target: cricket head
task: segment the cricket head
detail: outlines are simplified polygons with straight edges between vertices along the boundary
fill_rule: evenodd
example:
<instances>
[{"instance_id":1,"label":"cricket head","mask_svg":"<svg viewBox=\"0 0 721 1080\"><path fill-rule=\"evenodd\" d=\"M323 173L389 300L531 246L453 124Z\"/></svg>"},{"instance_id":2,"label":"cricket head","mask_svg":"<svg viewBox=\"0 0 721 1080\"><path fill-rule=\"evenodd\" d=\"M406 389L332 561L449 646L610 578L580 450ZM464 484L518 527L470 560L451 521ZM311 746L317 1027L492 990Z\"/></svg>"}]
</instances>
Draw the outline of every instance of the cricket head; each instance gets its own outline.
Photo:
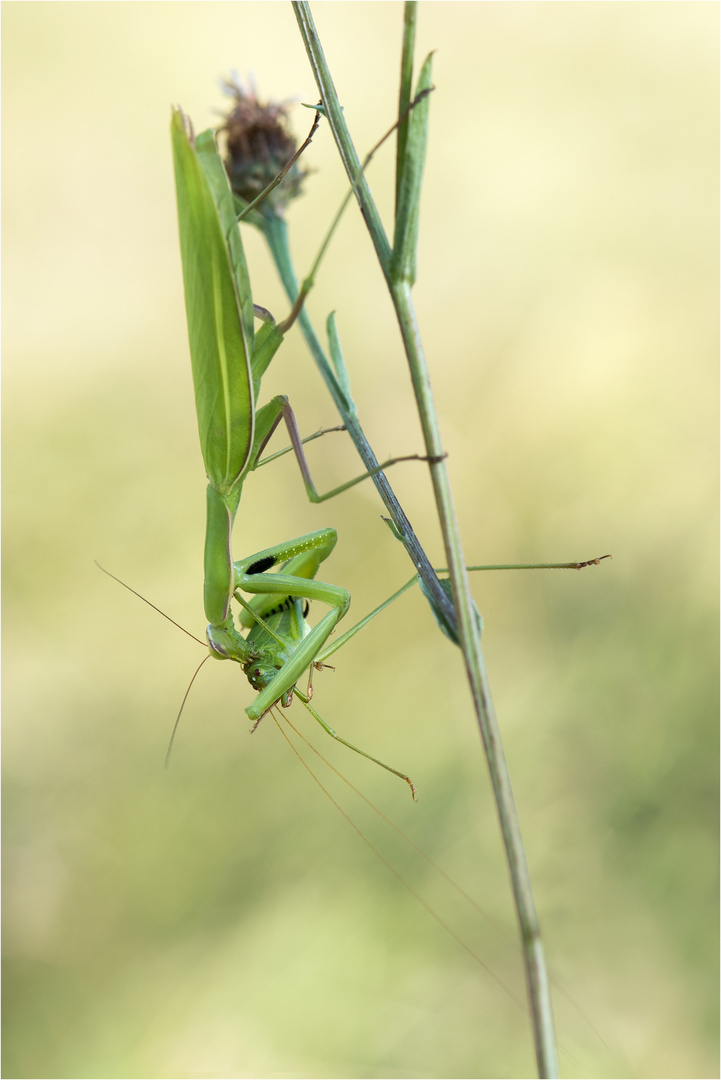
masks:
<instances>
[{"instance_id":1,"label":"cricket head","mask_svg":"<svg viewBox=\"0 0 721 1080\"><path fill-rule=\"evenodd\" d=\"M284 665L283 661L276 656L265 653L250 659L243 667L245 674L254 690L262 691L272 682Z\"/></svg>"}]
</instances>

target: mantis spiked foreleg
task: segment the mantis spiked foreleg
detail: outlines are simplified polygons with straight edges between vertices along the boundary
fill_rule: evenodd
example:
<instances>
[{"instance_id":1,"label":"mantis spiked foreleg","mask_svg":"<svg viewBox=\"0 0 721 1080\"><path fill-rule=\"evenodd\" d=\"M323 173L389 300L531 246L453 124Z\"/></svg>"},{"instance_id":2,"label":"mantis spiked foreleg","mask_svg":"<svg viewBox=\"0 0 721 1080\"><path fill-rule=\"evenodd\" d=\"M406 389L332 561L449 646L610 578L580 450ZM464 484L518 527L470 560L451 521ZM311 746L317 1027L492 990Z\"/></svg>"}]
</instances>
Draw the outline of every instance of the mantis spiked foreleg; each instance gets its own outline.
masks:
<instances>
[{"instance_id":1,"label":"mantis spiked foreleg","mask_svg":"<svg viewBox=\"0 0 721 1080\"><path fill-rule=\"evenodd\" d=\"M253 688L259 691L258 699L245 710L251 720L258 720L278 699L287 705L295 683L313 662L338 621L345 615L350 604L350 595L345 589L314 580L319 567L332 551L337 539L335 529L325 529L273 547L234 564L236 598L244 609L239 619L240 625L249 627L249 633L243 641L244 657L231 655L230 659L238 659ZM268 621L295 600L316 600L329 605L331 609L312 630L306 629L294 640L273 632ZM215 628L209 627L207 633L211 653L225 660L226 641L216 635ZM254 594L258 599L249 603L242 598L241 591ZM278 574L266 572L285 562Z\"/></svg>"}]
</instances>

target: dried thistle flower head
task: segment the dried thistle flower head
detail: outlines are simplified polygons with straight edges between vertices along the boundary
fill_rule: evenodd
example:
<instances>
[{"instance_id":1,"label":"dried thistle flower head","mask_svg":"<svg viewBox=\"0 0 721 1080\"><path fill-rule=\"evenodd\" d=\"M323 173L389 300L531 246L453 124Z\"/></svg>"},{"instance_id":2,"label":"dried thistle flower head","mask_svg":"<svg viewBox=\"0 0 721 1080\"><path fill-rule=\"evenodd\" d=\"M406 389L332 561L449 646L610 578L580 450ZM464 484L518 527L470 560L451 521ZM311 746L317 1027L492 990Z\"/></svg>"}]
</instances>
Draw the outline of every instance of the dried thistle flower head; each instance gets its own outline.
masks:
<instances>
[{"instance_id":1,"label":"dried thistle flower head","mask_svg":"<svg viewBox=\"0 0 721 1080\"><path fill-rule=\"evenodd\" d=\"M284 167L296 151L296 141L288 129L287 105L275 103L262 104L258 101L253 86L245 87L236 76L223 81L223 89L233 98L233 106L220 129L226 133L227 154L225 164L233 192L247 203L256 198ZM286 204L301 193L301 183L306 174L296 162L282 181L259 207L260 213L281 215Z\"/></svg>"}]
</instances>

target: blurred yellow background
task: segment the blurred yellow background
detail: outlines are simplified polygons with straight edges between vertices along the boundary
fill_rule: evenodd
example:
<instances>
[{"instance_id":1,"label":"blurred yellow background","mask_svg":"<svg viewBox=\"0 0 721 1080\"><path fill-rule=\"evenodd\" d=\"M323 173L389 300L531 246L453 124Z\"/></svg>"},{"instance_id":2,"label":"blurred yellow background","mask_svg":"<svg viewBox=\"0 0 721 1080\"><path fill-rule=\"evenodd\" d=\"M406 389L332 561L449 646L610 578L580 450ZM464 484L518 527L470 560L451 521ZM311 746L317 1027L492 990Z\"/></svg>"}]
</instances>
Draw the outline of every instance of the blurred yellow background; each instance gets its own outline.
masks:
<instances>
[{"instance_id":1,"label":"blurred yellow background","mask_svg":"<svg viewBox=\"0 0 721 1080\"><path fill-rule=\"evenodd\" d=\"M188 360L168 130L171 104L182 104L200 131L224 104L216 80L234 68L255 76L260 96L313 102L318 97L288 3L11 3L3 5L5 1016L5 1077L465 1077L534 1075L533 1053L525 1014L391 876L312 783L268 719L250 740L244 710L252 694L235 665L207 665L192 692L168 773L161 766L172 723L201 649L95 569L95 558L193 632L202 634L201 565L205 497ZM473 584L552 971L567 994L555 994L565 1076L718 1076L716 900L716 476L718 5L703 3L423 3L419 15L419 56L436 49L416 295L469 562L614 558L584 573L485 574ZM348 646L316 681L315 706L341 734L413 775L421 800L413 807L402 784L314 731L298 706L291 717L317 746L477 898L493 922L463 903L334 779L324 779L391 861L516 994L524 994L506 871L459 652L438 634L422 597L411 592ZM391 307L357 210L350 208L308 306L319 325L334 308L362 421L379 456L420 451L420 435ZM405 554L379 519L383 509L370 483L318 508L309 505L289 457L249 481L234 532L238 556L330 524L341 539L322 576L352 590L351 624L411 575ZM402 5L315 3L316 21L358 149L367 149L394 119ZM307 156L307 195L289 211L299 271L308 266L346 184L328 131L322 128ZM325 391L295 330L264 381L264 396L288 392L305 433L336 420ZM400 465L391 478L433 561L443 559L425 467ZM318 486L332 487L359 470L352 449L339 435L312 448ZM286 309L259 236L245 234L256 300L281 317ZM369 177L387 221L392 202L392 151L373 164ZM293 126L304 134L312 117L298 106Z\"/></svg>"}]
</instances>

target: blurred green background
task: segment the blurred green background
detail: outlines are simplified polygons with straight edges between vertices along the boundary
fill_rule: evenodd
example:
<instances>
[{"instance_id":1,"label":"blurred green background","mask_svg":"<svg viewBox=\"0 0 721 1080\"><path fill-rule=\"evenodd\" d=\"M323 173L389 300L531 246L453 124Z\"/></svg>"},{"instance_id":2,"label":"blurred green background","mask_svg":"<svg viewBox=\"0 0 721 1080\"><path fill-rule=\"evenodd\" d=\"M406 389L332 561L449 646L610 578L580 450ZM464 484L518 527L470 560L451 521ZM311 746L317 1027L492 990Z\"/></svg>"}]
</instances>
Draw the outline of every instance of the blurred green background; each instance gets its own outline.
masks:
<instances>
[{"instance_id":1,"label":"blurred green background","mask_svg":"<svg viewBox=\"0 0 721 1080\"><path fill-rule=\"evenodd\" d=\"M170 104L181 103L201 130L224 103L215 81L233 68L255 75L260 96L315 102L316 92L288 3L6 3L3 7L5 958L5 1077L466 1077L534 1075L533 1053L525 1014L389 874L317 789L268 720L251 739L243 709L252 694L235 665L207 665L192 692L169 773L161 768L171 725L201 649L95 569L95 558L194 632L202 634L201 574L204 492L188 361L168 131ZM718 7L715 3L427 3L420 7L419 53L437 49L416 294L469 562L583 559L612 551L614 559L583 573L485 575L473 584L552 971L565 1076L717 1076L716 622ZM331 776L326 783L405 877L516 994L524 996L512 908L488 781L458 652L437 633L424 600L411 592L352 643L316 681L316 707L342 734L414 776L421 800L413 807L402 784L314 731L298 707L291 717L338 767L479 900L491 920L469 907ZM420 435L389 302L357 211L349 211L308 306L319 323L334 308L361 416L379 456L420 451ZM379 519L383 508L370 484L312 508L288 457L249 481L234 535L238 555L332 524L341 538L323 576L350 589L357 619L410 576L406 555ZM357 147L367 149L394 119L402 5L316 3L316 20ZM307 267L346 185L328 131L321 130L306 158L314 172L289 215L299 270ZM304 432L335 421L330 401L295 331L264 382L264 394L289 393ZM433 560L444 561L426 469L405 464L391 478ZM318 484L329 488L359 470L352 449L336 435L311 455ZM256 299L280 317L286 308L258 235L245 237ZM390 150L369 171L385 220L393 203ZM304 133L311 115L298 106L293 124Z\"/></svg>"}]
</instances>

